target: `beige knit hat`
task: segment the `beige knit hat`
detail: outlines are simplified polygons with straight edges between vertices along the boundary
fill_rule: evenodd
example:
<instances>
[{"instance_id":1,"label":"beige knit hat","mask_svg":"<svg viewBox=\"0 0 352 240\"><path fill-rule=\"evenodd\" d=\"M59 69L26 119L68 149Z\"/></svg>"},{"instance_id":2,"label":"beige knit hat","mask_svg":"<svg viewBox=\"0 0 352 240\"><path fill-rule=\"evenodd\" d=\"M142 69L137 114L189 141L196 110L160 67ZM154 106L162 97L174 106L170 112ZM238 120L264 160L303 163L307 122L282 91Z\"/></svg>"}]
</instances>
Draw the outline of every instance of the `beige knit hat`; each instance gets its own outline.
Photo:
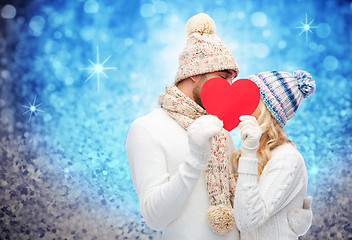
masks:
<instances>
[{"instance_id":1,"label":"beige knit hat","mask_svg":"<svg viewBox=\"0 0 352 240\"><path fill-rule=\"evenodd\" d=\"M190 18L186 24L186 32L188 35L187 43L179 57L179 67L175 79L175 84L186 78L197 75L224 70L234 70L237 77L239 70L235 58L233 57L230 49L222 42L220 38L215 35L216 26L212 18L208 15L204 13L200 13Z\"/></svg>"}]
</instances>

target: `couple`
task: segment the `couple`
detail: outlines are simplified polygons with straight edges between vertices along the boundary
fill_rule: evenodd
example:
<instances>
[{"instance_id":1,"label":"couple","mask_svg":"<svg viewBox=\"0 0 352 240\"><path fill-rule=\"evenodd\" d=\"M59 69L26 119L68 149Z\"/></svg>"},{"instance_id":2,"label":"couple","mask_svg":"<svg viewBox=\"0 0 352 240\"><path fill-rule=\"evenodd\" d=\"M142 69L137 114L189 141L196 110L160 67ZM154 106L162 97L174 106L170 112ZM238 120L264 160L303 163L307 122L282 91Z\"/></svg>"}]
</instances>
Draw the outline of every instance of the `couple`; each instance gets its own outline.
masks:
<instances>
[{"instance_id":1,"label":"couple","mask_svg":"<svg viewBox=\"0 0 352 240\"><path fill-rule=\"evenodd\" d=\"M223 123L216 116L208 115L203 107L200 97L200 90L204 83L211 78L220 77L231 83L240 71L231 52L215 34L215 22L206 14L200 13L189 19L185 27L188 37L187 43L179 58L179 66L174 83L167 85L165 93L160 94L159 101L161 107L134 121L128 134L126 146L133 183L140 201L141 213L148 225L155 230L162 230L164 239L188 240L235 239L264 239L271 240L296 239L307 231L311 225L312 213L310 209L311 197L304 199L307 187L307 172L303 158L294 145L286 136L283 128L288 120L293 117L302 100L315 91L314 81L307 72L297 71L292 74L273 71L254 75L247 77L256 83L260 90L261 100L252 116L241 116L239 126L241 138L241 147L237 150L229 132L223 129Z\"/></svg>"}]
</instances>

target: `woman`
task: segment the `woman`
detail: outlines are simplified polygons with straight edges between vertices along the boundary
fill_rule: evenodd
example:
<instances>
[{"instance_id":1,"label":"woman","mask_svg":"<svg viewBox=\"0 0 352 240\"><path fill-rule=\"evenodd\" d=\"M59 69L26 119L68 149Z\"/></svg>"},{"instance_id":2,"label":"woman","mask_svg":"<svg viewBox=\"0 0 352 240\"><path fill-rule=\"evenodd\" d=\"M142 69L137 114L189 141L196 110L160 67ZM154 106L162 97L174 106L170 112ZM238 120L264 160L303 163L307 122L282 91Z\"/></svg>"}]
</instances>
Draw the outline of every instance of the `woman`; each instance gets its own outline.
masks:
<instances>
[{"instance_id":1,"label":"woman","mask_svg":"<svg viewBox=\"0 0 352 240\"><path fill-rule=\"evenodd\" d=\"M298 239L298 235L292 230L291 225L287 217L290 209L301 208L307 187L307 170L302 156L296 148L293 142L288 139L283 129L287 121L294 116L301 101L315 91L315 83L310 74L304 71L297 71L292 74L284 72L271 71L257 74L247 77L258 85L261 95L261 100L257 109L251 116L241 116L239 126L241 138L241 148L232 155L233 161L237 172L236 176L237 180L234 203L234 209L236 224L241 233L241 239L266 239L270 240L293 239Z\"/></svg>"}]
</instances>

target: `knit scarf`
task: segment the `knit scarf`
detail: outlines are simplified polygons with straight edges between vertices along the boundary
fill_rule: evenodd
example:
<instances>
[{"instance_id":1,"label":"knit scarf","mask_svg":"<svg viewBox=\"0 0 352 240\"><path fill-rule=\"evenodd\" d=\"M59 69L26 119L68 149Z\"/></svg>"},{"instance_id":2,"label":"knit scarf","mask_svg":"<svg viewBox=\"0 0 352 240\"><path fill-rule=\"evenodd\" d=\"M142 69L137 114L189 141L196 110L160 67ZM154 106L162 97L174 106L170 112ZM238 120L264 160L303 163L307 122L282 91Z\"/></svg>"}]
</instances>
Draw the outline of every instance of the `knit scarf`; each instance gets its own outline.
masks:
<instances>
[{"instance_id":1,"label":"knit scarf","mask_svg":"<svg viewBox=\"0 0 352 240\"><path fill-rule=\"evenodd\" d=\"M216 233L222 235L229 233L235 225L235 222L232 205L232 200L234 199L235 185L234 177L229 159L228 146L227 131L222 129L221 133L213 137L212 141L211 154L209 161L204 173L210 206L207 213L208 221L212 230ZM164 110L179 124L186 130L198 117L208 114L204 109L178 89L174 82L166 86L166 92L159 95L159 103Z\"/></svg>"}]
</instances>

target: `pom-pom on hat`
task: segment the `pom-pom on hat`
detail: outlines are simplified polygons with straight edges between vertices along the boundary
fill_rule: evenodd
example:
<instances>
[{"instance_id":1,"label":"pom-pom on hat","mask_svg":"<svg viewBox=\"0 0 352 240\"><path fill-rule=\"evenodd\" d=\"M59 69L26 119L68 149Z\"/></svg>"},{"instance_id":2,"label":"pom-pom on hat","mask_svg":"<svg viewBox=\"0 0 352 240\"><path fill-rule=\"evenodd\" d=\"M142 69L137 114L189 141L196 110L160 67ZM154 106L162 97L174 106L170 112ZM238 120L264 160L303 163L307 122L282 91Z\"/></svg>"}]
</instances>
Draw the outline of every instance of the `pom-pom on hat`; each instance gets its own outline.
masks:
<instances>
[{"instance_id":1,"label":"pom-pom on hat","mask_svg":"<svg viewBox=\"0 0 352 240\"><path fill-rule=\"evenodd\" d=\"M298 83L298 87L302 93L304 98L306 98L312 94L315 90L315 82L311 75L307 72L305 71L299 70L294 72L293 71L293 76L297 79Z\"/></svg>"},{"instance_id":2,"label":"pom-pom on hat","mask_svg":"<svg viewBox=\"0 0 352 240\"><path fill-rule=\"evenodd\" d=\"M261 97L266 106L276 120L282 128L286 125L287 121L293 117L302 101L315 91L315 82L311 75L305 71L299 70L292 73L275 71L264 72L249 76L248 78L256 83L260 90Z\"/></svg>"},{"instance_id":3,"label":"pom-pom on hat","mask_svg":"<svg viewBox=\"0 0 352 240\"><path fill-rule=\"evenodd\" d=\"M186 32L188 36L187 43L179 57L179 67L175 77L175 84L186 78L197 75L224 70L234 70L237 77L239 70L237 63L230 50L215 34L216 27L212 18L208 15L204 13L200 13L190 18L186 24Z\"/></svg>"},{"instance_id":4,"label":"pom-pom on hat","mask_svg":"<svg viewBox=\"0 0 352 240\"><path fill-rule=\"evenodd\" d=\"M200 13L190 18L186 24L186 31L187 35L194 33L205 34L203 33L210 34L214 34L216 29L215 23L212 18L208 15L203 13Z\"/></svg>"}]
</instances>

